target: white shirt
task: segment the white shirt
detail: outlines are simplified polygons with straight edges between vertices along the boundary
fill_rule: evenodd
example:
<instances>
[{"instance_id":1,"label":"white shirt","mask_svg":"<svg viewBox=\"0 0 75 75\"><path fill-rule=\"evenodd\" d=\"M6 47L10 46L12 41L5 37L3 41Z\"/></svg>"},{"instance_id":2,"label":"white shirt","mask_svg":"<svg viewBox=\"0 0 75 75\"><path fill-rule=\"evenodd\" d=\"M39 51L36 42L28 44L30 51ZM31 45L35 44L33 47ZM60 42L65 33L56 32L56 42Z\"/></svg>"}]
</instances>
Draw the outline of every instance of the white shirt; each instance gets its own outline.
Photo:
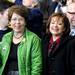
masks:
<instances>
[{"instance_id":1,"label":"white shirt","mask_svg":"<svg viewBox=\"0 0 75 75\"><path fill-rule=\"evenodd\" d=\"M71 29L70 35L73 36L75 36L75 28Z\"/></svg>"}]
</instances>

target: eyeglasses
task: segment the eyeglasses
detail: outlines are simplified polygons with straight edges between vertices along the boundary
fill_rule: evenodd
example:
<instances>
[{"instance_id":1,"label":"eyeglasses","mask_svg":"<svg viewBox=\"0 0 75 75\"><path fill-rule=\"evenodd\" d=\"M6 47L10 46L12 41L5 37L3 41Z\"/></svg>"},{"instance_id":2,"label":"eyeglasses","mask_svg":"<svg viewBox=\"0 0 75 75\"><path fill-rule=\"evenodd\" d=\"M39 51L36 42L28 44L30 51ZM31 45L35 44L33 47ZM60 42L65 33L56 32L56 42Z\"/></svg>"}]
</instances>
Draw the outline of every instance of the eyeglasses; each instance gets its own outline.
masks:
<instances>
[{"instance_id":1,"label":"eyeglasses","mask_svg":"<svg viewBox=\"0 0 75 75\"><path fill-rule=\"evenodd\" d=\"M75 16L75 12L67 12L70 14L74 14Z\"/></svg>"}]
</instances>

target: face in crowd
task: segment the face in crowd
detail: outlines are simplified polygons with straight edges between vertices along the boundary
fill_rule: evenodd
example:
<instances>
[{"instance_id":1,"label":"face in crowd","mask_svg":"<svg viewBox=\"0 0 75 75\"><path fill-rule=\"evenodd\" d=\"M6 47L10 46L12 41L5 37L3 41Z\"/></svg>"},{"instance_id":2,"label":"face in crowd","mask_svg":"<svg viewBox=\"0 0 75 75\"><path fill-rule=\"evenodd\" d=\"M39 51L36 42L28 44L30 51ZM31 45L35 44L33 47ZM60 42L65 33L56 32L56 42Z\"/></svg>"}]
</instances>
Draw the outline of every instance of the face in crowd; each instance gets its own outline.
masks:
<instances>
[{"instance_id":1,"label":"face in crowd","mask_svg":"<svg viewBox=\"0 0 75 75\"><path fill-rule=\"evenodd\" d=\"M26 24L27 24L27 20L28 10L25 6L14 5L16 6L13 6L10 8L8 12L8 16L9 22L14 32L19 33L20 33L24 32Z\"/></svg>"},{"instance_id":2,"label":"face in crowd","mask_svg":"<svg viewBox=\"0 0 75 75\"><path fill-rule=\"evenodd\" d=\"M70 31L70 25L69 20L64 14L60 13L53 13L49 18L47 24L47 33L49 34L50 33L54 36L60 36L60 37L68 35Z\"/></svg>"},{"instance_id":3,"label":"face in crowd","mask_svg":"<svg viewBox=\"0 0 75 75\"><path fill-rule=\"evenodd\" d=\"M71 27L75 27L75 3L70 3L72 4L68 5L67 10L67 14L66 14L70 22Z\"/></svg>"},{"instance_id":4,"label":"face in crowd","mask_svg":"<svg viewBox=\"0 0 75 75\"><path fill-rule=\"evenodd\" d=\"M61 17L53 16L55 17L52 17L50 24L50 28L49 29L52 35L59 36L61 36L65 29L64 24Z\"/></svg>"},{"instance_id":5,"label":"face in crowd","mask_svg":"<svg viewBox=\"0 0 75 75\"><path fill-rule=\"evenodd\" d=\"M20 33L22 30L23 32L26 24L25 21L23 17L15 13L13 13L10 21L11 27L13 28L14 32Z\"/></svg>"}]
</instances>

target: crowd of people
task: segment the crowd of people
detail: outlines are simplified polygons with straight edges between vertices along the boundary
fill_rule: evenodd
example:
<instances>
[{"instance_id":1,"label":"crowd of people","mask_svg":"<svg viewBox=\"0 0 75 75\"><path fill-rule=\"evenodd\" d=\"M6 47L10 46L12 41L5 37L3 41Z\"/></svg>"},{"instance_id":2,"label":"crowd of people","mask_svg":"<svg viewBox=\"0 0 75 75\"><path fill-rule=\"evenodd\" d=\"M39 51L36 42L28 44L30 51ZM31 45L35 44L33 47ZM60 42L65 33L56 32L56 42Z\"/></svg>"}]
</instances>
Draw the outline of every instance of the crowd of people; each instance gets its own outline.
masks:
<instances>
[{"instance_id":1,"label":"crowd of people","mask_svg":"<svg viewBox=\"0 0 75 75\"><path fill-rule=\"evenodd\" d=\"M75 0L47 0L47 4L45 3L43 4L45 4L44 8L40 8L42 7L43 0L2 0L4 1L0 1L0 75L75 75ZM45 23L44 25L44 17L45 17L47 16ZM46 2L45 0L44 2ZM45 13L44 11L45 9Z\"/></svg>"}]
</instances>

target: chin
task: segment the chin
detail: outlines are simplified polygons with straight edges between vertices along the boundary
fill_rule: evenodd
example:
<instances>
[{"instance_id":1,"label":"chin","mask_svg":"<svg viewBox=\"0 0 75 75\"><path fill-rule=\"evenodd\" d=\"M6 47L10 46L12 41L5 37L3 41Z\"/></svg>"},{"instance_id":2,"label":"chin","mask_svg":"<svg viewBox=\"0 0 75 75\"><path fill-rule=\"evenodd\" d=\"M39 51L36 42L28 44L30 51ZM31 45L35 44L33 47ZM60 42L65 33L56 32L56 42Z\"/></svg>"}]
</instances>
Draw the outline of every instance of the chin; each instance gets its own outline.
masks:
<instances>
[{"instance_id":1,"label":"chin","mask_svg":"<svg viewBox=\"0 0 75 75\"><path fill-rule=\"evenodd\" d=\"M52 34L56 36L60 36L62 34Z\"/></svg>"}]
</instances>

